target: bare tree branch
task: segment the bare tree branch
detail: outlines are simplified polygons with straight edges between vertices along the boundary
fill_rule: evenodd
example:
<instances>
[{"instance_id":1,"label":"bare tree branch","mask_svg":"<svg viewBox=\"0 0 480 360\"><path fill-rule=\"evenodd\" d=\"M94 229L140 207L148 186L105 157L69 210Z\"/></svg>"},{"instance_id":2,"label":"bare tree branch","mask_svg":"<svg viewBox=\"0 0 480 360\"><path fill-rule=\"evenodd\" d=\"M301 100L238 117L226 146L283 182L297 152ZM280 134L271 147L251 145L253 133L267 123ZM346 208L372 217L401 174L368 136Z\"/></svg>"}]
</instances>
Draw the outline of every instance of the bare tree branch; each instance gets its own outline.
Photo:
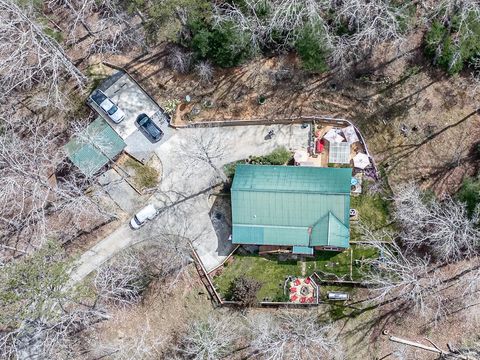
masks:
<instances>
[{"instance_id":1,"label":"bare tree branch","mask_svg":"<svg viewBox=\"0 0 480 360\"><path fill-rule=\"evenodd\" d=\"M248 322L251 333L251 345L254 350L267 359L274 360L293 359L308 360L312 360L320 358L325 359L338 359L342 357L342 350L340 345L333 335L333 327L326 324L320 324L315 316L313 312L289 311L279 311L274 315L266 313L251 314L248 318Z\"/></svg>"},{"instance_id":2,"label":"bare tree branch","mask_svg":"<svg viewBox=\"0 0 480 360\"><path fill-rule=\"evenodd\" d=\"M183 337L181 343L180 352L190 359L201 360L216 360L224 357L230 355L235 346L236 342L241 338L239 319L231 313L213 312L206 319L193 321L189 326L187 331Z\"/></svg>"},{"instance_id":3,"label":"bare tree branch","mask_svg":"<svg viewBox=\"0 0 480 360\"><path fill-rule=\"evenodd\" d=\"M10 0L0 0L0 80L1 98L7 98L14 90L21 89L28 90L35 86L45 87L44 105L52 105L63 109L67 103L61 83L64 77L68 77L77 85L82 88L86 81L85 77L71 61L64 52L60 45L52 38L44 33L43 28L35 19L35 14L32 6L20 7Z\"/></svg>"}]
</instances>

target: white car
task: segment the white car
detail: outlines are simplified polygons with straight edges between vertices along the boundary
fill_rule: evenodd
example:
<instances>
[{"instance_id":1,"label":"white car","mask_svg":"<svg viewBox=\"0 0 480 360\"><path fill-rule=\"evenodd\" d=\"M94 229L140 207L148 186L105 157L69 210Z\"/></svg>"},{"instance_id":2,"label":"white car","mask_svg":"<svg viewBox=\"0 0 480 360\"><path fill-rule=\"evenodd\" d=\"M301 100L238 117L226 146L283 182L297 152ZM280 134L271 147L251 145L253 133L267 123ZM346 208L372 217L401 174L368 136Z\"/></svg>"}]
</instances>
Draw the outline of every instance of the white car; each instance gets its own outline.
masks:
<instances>
[{"instance_id":1,"label":"white car","mask_svg":"<svg viewBox=\"0 0 480 360\"><path fill-rule=\"evenodd\" d=\"M130 224L131 228L135 230L140 228L141 227L145 224L147 220L153 220L158 213L157 209L151 204L149 204L142 209L131 219Z\"/></svg>"},{"instance_id":2,"label":"white car","mask_svg":"<svg viewBox=\"0 0 480 360\"><path fill-rule=\"evenodd\" d=\"M106 115L115 123L120 123L125 117L125 113L105 95L102 91L97 89L90 95L90 99L99 107L103 110Z\"/></svg>"}]
</instances>

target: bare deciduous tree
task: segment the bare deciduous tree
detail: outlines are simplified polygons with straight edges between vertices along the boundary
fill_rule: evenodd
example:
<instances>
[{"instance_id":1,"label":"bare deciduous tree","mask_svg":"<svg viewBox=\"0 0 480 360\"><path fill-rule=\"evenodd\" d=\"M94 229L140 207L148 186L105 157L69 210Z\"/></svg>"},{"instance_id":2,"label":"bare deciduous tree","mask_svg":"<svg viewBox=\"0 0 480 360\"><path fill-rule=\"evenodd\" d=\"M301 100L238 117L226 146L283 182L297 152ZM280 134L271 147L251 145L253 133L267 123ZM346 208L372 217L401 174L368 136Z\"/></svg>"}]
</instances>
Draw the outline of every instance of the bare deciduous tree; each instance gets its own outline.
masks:
<instances>
[{"instance_id":1,"label":"bare deciduous tree","mask_svg":"<svg viewBox=\"0 0 480 360\"><path fill-rule=\"evenodd\" d=\"M36 119L12 118L3 120L3 132L0 136L0 233L4 244L23 251L29 251L42 245L49 235L65 240L85 227L86 218L91 223L95 221L105 221L113 215L107 211L99 204L95 190L85 193L88 188L88 181L71 173L61 177L55 177L55 170L64 164L65 156L53 127Z\"/></svg>"},{"instance_id":2,"label":"bare deciduous tree","mask_svg":"<svg viewBox=\"0 0 480 360\"><path fill-rule=\"evenodd\" d=\"M26 358L37 359L69 357L74 335L90 324L109 317L104 311L87 302L76 289L67 288L69 262L65 258L62 250L58 243L49 242L33 255L12 262L2 268L0 279L0 289L3 295L0 301L2 308L0 340L0 356L5 359L12 358Z\"/></svg>"},{"instance_id":3,"label":"bare deciduous tree","mask_svg":"<svg viewBox=\"0 0 480 360\"><path fill-rule=\"evenodd\" d=\"M364 281L372 287L372 291L376 296L370 300L377 302L382 302L391 300L395 298L404 301L412 306L414 306L418 313L425 315L431 310L432 300L436 296L440 297L440 302L433 301L436 305L441 304L441 294L435 291L441 280L437 273L430 268L431 263L428 258L420 258L411 254L408 257L396 242L391 234L384 232L380 234L372 232L364 227L363 230L363 236L369 243L369 245L377 250L379 257L375 259L364 261L368 268L364 273ZM439 313L444 309L438 308L435 311Z\"/></svg>"},{"instance_id":4,"label":"bare deciduous tree","mask_svg":"<svg viewBox=\"0 0 480 360\"><path fill-rule=\"evenodd\" d=\"M204 128L192 129L184 140L179 153L183 157L187 160L191 171L196 172L196 170L205 171L205 166L206 166L214 171L216 176L211 179L212 184L219 181L217 180L219 179L224 182L228 179L227 178L221 167L222 165L222 161L227 157L229 149L228 143L223 140L219 128L211 128Z\"/></svg>"},{"instance_id":5,"label":"bare deciduous tree","mask_svg":"<svg viewBox=\"0 0 480 360\"><path fill-rule=\"evenodd\" d=\"M72 0L47 0L46 5L51 9L60 8L66 8L71 16L68 22L68 42L73 43L77 40L78 30L78 26L81 25L90 33L92 32L87 24L88 17L91 16L96 4L96 0L86 0L82 1Z\"/></svg>"},{"instance_id":6,"label":"bare deciduous tree","mask_svg":"<svg viewBox=\"0 0 480 360\"><path fill-rule=\"evenodd\" d=\"M77 42L79 36L83 36L82 28L86 30L88 34L92 39L89 49L89 53L102 54L108 53L115 54L132 46L145 46L144 32L141 23L132 16L127 13L118 0L104 0L100 1L90 0L81 1L77 0L48 0L47 5L50 9L60 11L68 16L68 27L66 37L67 44L73 44Z\"/></svg>"},{"instance_id":7,"label":"bare deciduous tree","mask_svg":"<svg viewBox=\"0 0 480 360\"><path fill-rule=\"evenodd\" d=\"M131 305L136 303L140 300L142 292L144 291L151 277L145 265L142 261L140 251L128 250L116 256L98 269L94 282L95 287L98 295L102 298L112 302L117 305Z\"/></svg>"},{"instance_id":8,"label":"bare deciduous tree","mask_svg":"<svg viewBox=\"0 0 480 360\"><path fill-rule=\"evenodd\" d=\"M179 46L175 46L170 49L169 54L167 58L167 63L170 68L180 73L185 74L189 72L191 67L192 58L192 54L186 50L179 47Z\"/></svg>"},{"instance_id":9,"label":"bare deciduous tree","mask_svg":"<svg viewBox=\"0 0 480 360\"><path fill-rule=\"evenodd\" d=\"M121 4L118 0L103 0L97 4L97 10L101 19L92 25L94 40L90 48L90 52L100 54L106 53L115 54L119 53L134 46L141 46L145 51L146 46L145 33L141 23L125 12Z\"/></svg>"},{"instance_id":10,"label":"bare deciduous tree","mask_svg":"<svg viewBox=\"0 0 480 360\"><path fill-rule=\"evenodd\" d=\"M475 255L478 250L480 239L480 234L476 226L479 219L477 211L470 219L465 205L449 197L440 202L434 199L428 199L412 184L407 184L397 190L394 200L396 210L394 216L402 230L400 234L403 243L409 248L427 246L436 258L442 261L455 261Z\"/></svg>"},{"instance_id":11,"label":"bare deciduous tree","mask_svg":"<svg viewBox=\"0 0 480 360\"><path fill-rule=\"evenodd\" d=\"M254 49L259 49L269 43L275 43L279 50L290 48L298 36L298 32L306 23L317 24L323 24L323 13L328 8L324 2L313 0L272 0L266 1L252 0L248 0L243 3L244 6L239 6L234 3L214 3L214 23L217 25L227 22L232 24L240 33L244 33L250 37L250 43ZM279 44L279 37L277 36L279 32L283 35ZM266 11L267 16L263 15Z\"/></svg>"},{"instance_id":12,"label":"bare deciduous tree","mask_svg":"<svg viewBox=\"0 0 480 360\"><path fill-rule=\"evenodd\" d=\"M238 31L250 37L250 42L255 50L273 44L280 50L289 49L294 46L303 28L308 25L317 30L318 41L323 43L331 52L329 62L332 66L342 71L346 71L351 64L369 55L374 46L388 41L403 42L409 24L408 13L408 4L403 5L386 0L373 0L333 1L329 2L318 0L270 0L266 1L254 0L246 0L239 6L234 3L215 3L214 8L214 23L218 25L225 23L232 24ZM348 27L349 34L338 35L338 28Z\"/></svg>"},{"instance_id":13,"label":"bare deciduous tree","mask_svg":"<svg viewBox=\"0 0 480 360\"><path fill-rule=\"evenodd\" d=\"M438 20L446 27L449 33L454 28L456 34L453 41L449 43L449 51L453 52L449 66L451 68L455 66L457 62L462 60L462 53L461 44L468 40L475 33L475 28L480 20L480 7L477 0L442 0L432 3L426 2L422 3L423 11L421 12L422 18L428 24L434 20ZM441 54L442 50L442 43L437 49L437 56Z\"/></svg>"},{"instance_id":14,"label":"bare deciduous tree","mask_svg":"<svg viewBox=\"0 0 480 360\"><path fill-rule=\"evenodd\" d=\"M135 332L135 336L131 336L119 338L114 338L104 339L96 334L88 339L89 345L95 357L95 358L110 357L121 360L126 360L137 359L141 360L146 359L158 359L162 358L162 353L165 343L165 339L159 336L158 332L154 331L151 327L149 319L147 321L140 323L130 325L130 327L139 330Z\"/></svg>"},{"instance_id":15,"label":"bare deciduous tree","mask_svg":"<svg viewBox=\"0 0 480 360\"><path fill-rule=\"evenodd\" d=\"M180 352L190 359L201 360L215 360L230 355L235 346L236 342L241 338L239 319L231 313L225 312L213 312L205 319L193 321L189 326L181 342Z\"/></svg>"},{"instance_id":16,"label":"bare deciduous tree","mask_svg":"<svg viewBox=\"0 0 480 360\"><path fill-rule=\"evenodd\" d=\"M478 93L480 89L480 57L476 56L471 60L471 64L470 65L472 69L471 78L473 85L469 90L468 92L471 97L475 97Z\"/></svg>"},{"instance_id":17,"label":"bare deciduous tree","mask_svg":"<svg viewBox=\"0 0 480 360\"><path fill-rule=\"evenodd\" d=\"M35 20L35 13L32 6L19 7L16 3L9 0L0 0L0 82L1 96L7 98L14 90L23 89L28 90L35 86L39 86L45 89L44 96L44 103L63 108L67 102L62 87L62 81L64 77L68 77L81 89L87 79L71 61L57 42L51 37L45 34L43 26Z\"/></svg>"},{"instance_id":18,"label":"bare deciduous tree","mask_svg":"<svg viewBox=\"0 0 480 360\"><path fill-rule=\"evenodd\" d=\"M275 315L264 313L251 314L248 318L248 322L251 333L251 340L250 344L254 351L268 359L272 360L297 359L306 360L321 359L338 359L342 357L342 353L341 346L334 337L333 332L333 327L326 324L320 324L314 313L308 312L279 311Z\"/></svg>"}]
</instances>

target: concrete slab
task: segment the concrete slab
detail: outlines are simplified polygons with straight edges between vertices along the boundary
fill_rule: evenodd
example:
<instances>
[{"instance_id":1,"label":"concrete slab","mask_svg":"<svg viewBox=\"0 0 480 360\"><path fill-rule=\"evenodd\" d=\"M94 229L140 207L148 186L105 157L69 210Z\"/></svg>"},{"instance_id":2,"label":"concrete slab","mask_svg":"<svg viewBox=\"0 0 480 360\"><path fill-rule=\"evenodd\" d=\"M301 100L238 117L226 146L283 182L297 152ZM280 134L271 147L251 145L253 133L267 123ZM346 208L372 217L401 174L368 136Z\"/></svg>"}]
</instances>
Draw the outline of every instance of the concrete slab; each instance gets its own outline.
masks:
<instances>
[{"instance_id":1,"label":"concrete slab","mask_svg":"<svg viewBox=\"0 0 480 360\"><path fill-rule=\"evenodd\" d=\"M227 163L244 159L251 155L256 156L266 155L282 145L291 150L306 149L311 128L302 128L300 124L290 125L256 126L237 126L217 128L200 128L178 129L173 136L154 150L162 162L163 172L159 190L150 201L159 207L186 199L181 216L190 220L191 227L189 231L196 231L200 234L194 242L194 246L198 253L206 269L210 271L222 263L234 247L228 240L229 235L227 228L213 227L210 211L210 206L207 195L199 193L212 185L212 179L216 177L215 171L206 163L196 162L194 167L184 150L189 148L192 137L203 135L207 138L213 138L220 143L214 147L223 146L222 156L216 165L220 168ZM275 136L269 140L264 138L272 128L275 132Z\"/></svg>"},{"instance_id":2,"label":"concrete slab","mask_svg":"<svg viewBox=\"0 0 480 360\"><path fill-rule=\"evenodd\" d=\"M117 133L124 139L125 139L137 130L135 123L136 118L142 113L144 113L151 117L160 109L158 105L142 90L128 74L124 74L117 81L110 85L110 87L105 90L105 94L111 98L125 113L125 119L118 124L110 123Z\"/></svg>"},{"instance_id":3,"label":"concrete slab","mask_svg":"<svg viewBox=\"0 0 480 360\"><path fill-rule=\"evenodd\" d=\"M306 149L311 127L303 128L298 124L293 125L251 126L238 126L211 128L199 128L177 129L174 135L155 149L156 154L160 158L163 168L163 175L159 188L160 192L177 193L181 196L195 193L210 186L215 172L208 164L196 161L192 165L192 159L188 157L188 151L191 146L192 139L203 136L207 139L212 139L213 147L222 148L222 156L216 159L216 166L220 168L225 164L244 159L252 155L259 156L268 154L282 145L291 150ZM270 130L274 130L276 134L272 139L265 141L265 137Z\"/></svg>"},{"instance_id":4,"label":"concrete slab","mask_svg":"<svg viewBox=\"0 0 480 360\"><path fill-rule=\"evenodd\" d=\"M160 127L164 134L163 138L159 142L155 143L150 142L140 130L136 131L129 136L124 140L127 146L126 145L125 151L140 162L145 163L147 162L155 151L155 149L159 148L162 144L168 141L175 131L175 129L169 128L168 124L162 123L158 123L154 120Z\"/></svg>"},{"instance_id":5,"label":"concrete slab","mask_svg":"<svg viewBox=\"0 0 480 360\"><path fill-rule=\"evenodd\" d=\"M118 124L111 121L93 102L87 101L89 105L99 113L122 138L128 146L124 150L142 163L149 159L155 148L168 139L171 130L160 106L126 73L118 72L104 82L99 88L121 108L125 113L125 119ZM164 138L157 143L151 143L149 139L145 137L136 124L137 117L143 113L147 114L160 128L165 133Z\"/></svg>"},{"instance_id":6,"label":"concrete slab","mask_svg":"<svg viewBox=\"0 0 480 360\"><path fill-rule=\"evenodd\" d=\"M146 197L139 194L112 168L104 173L99 177L98 181L103 188L109 195L114 202L124 211L129 214L132 214L142 206L146 200Z\"/></svg>"}]
</instances>

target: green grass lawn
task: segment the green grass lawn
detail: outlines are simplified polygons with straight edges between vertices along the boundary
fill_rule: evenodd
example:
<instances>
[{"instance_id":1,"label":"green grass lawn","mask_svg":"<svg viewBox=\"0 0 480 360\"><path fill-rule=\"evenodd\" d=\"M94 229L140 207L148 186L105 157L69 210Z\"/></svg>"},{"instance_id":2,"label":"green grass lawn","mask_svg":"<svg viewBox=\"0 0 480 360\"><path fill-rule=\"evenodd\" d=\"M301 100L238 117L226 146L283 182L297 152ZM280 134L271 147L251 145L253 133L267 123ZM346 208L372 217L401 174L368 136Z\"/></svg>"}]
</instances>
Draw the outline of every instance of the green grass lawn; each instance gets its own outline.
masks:
<instances>
[{"instance_id":1,"label":"green grass lawn","mask_svg":"<svg viewBox=\"0 0 480 360\"><path fill-rule=\"evenodd\" d=\"M277 301L282 299L284 279L288 276L301 276L302 274L300 261L293 260L287 261L279 261L276 255L265 256L236 254L232 263L225 267L221 274L217 275L213 280L217 289L224 298L228 298L228 291L234 279L240 276L244 276L255 279L261 282L262 286L258 293L258 299L270 298ZM350 249L341 253L325 251L317 252L314 258L306 258L306 276L310 275L316 271L321 271L327 273L332 273L339 276L345 276L348 280L350 273ZM357 246L353 246L353 259L363 259L376 256L376 252L374 249ZM353 279L357 280L360 279L360 271L359 267L354 265L352 268Z\"/></svg>"},{"instance_id":2,"label":"green grass lawn","mask_svg":"<svg viewBox=\"0 0 480 360\"><path fill-rule=\"evenodd\" d=\"M361 246L352 246L352 248L340 253L328 251L317 252L313 258L306 258L306 274L309 275L314 272L322 271L322 272L336 275L340 277L344 277L346 280L350 280L350 264L352 261L352 280L360 280L361 278L360 270L359 266L355 265L355 260L361 260L376 257L377 253L375 249ZM352 251L353 260L351 257L350 251Z\"/></svg>"},{"instance_id":3,"label":"green grass lawn","mask_svg":"<svg viewBox=\"0 0 480 360\"><path fill-rule=\"evenodd\" d=\"M262 300L265 298L278 299L282 297L283 293L283 286L285 278L290 275L297 276L301 276L301 270L299 265L296 260L288 261L278 261L277 256L242 255L238 254L234 256L234 260L230 265L226 266L220 275L216 276L213 280L217 289L223 297L227 297L228 291L233 280L241 275L258 280L263 284L258 293L258 299Z\"/></svg>"},{"instance_id":4,"label":"green grass lawn","mask_svg":"<svg viewBox=\"0 0 480 360\"><path fill-rule=\"evenodd\" d=\"M373 195L363 194L358 196L352 196L351 199L350 207L356 209L359 215L359 220L368 226L377 229L387 226L390 221L389 213L390 215L389 202L384 195L378 194ZM351 240L356 241L361 240L360 235L356 229L355 223L351 222Z\"/></svg>"}]
</instances>

